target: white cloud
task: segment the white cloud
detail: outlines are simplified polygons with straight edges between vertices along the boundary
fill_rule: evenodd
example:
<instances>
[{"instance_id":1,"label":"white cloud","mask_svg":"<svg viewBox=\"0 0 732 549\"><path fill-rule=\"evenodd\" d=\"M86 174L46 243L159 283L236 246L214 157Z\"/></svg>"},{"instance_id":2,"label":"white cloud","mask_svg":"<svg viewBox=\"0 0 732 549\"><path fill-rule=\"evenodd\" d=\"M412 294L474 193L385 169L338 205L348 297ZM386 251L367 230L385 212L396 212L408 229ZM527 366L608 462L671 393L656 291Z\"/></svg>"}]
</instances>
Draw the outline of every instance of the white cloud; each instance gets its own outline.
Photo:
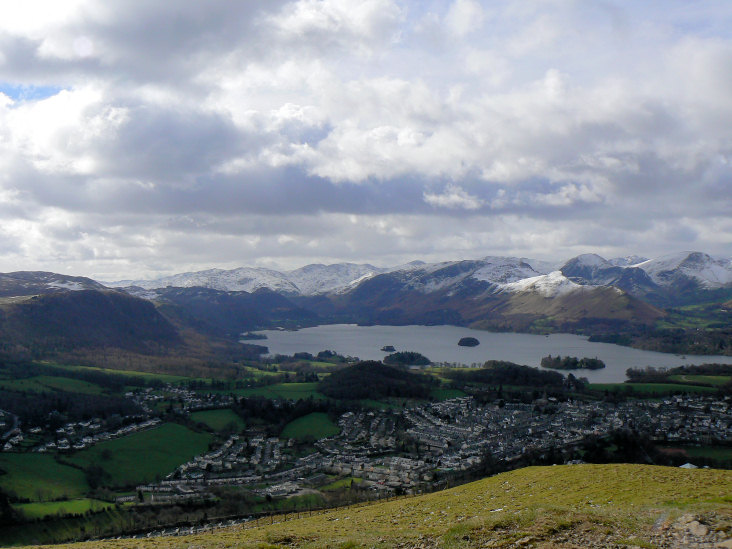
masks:
<instances>
[{"instance_id":1,"label":"white cloud","mask_svg":"<svg viewBox=\"0 0 732 549\"><path fill-rule=\"evenodd\" d=\"M0 266L51 269L71 266L108 272L133 269L137 260L156 270L175 265L307 261L307 257L395 262L459 249L466 254L508 253L527 256L538 250L556 250L556 255L592 248L649 254L674 250L674 238L709 252L725 252L732 235L729 224L732 103L732 10L723 3L690 6L681 0L601 5L570 2L458 0L443 4L378 0L274 0L265 3L92 0L41 3L30 0L6 11L0 24L0 198L0 225L15 241L0 240ZM352 214L358 219L341 242L332 237ZM669 230L677 219L684 219L680 233ZM256 215L257 225L240 221Z\"/></svg>"},{"instance_id":2,"label":"white cloud","mask_svg":"<svg viewBox=\"0 0 732 549\"><path fill-rule=\"evenodd\" d=\"M322 48L336 44L345 47L354 48L361 53L370 53L375 49L380 49L397 39L397 24L403 15L399 5L391 0L297 0L284 6L280 12L267 20L284 41L316 48L325 53Z\"/></svg>"},{"instance_id":3,"label":"white cloud","mask_svg":"<svg viewBox=\"0 0 732 549\"><path fill-rule=\"evenodd\" d=\"M452 209L458 209L475 210L479 208L483 205L483 201L476 197L469 194L462 188L454 184L449 184L442 193L424 193L424 201L433 206Z\"/></svg>"},{"instance_id":4,"label":"white cloud","mask_svg":"<svg viewBox=\"0 0 732 549\"><path fill-rule=\"evenodd\" d=\"M450 31L457 36L463 37L479 29L483 25L484 12L482 7L476 0L455 0L450 7L446 16L446 23Z\"/></svg>"}]
</instances>

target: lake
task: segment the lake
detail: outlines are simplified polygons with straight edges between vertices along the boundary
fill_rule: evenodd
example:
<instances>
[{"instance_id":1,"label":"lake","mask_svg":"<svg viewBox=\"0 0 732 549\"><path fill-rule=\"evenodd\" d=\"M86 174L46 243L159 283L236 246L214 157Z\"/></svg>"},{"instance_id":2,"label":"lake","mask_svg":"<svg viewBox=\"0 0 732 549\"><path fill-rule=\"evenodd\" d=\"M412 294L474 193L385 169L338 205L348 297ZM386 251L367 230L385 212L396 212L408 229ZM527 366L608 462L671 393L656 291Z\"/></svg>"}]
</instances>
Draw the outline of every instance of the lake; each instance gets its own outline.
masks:
<instances>
[{"instance_id":1,"label":"lake","mask_svg":"<svg viewBox=\"0 0 732 549\"><path fill-rule=\"evenodd\" d=\"M436 362L453 362L470 365L493 359L539 367L542 356L553 355L599 358L607 365L605 369L593 371L575 369L574 374L598 383L621 382L626 381L625 370L631 367L673 367L687 364L720 363L732 364L732 356L684 356L640 350L611 344L589 342L586 337L569 334L538 335L514 333L496 333L451 326L362 326L346 324L320 326L292 331L267 330L258 332L267 335L267 340L251 342L268 346L271 354L291 355L296 352L308 352L314 354L327 349L343 355L358 357L364 360L382 360L388 353L379 350L384 346L393 345L397 351L417 351ZM473 336L481 342L478 347L460 347L456 343L465 336Z\"/></svg>"}]
</instances>

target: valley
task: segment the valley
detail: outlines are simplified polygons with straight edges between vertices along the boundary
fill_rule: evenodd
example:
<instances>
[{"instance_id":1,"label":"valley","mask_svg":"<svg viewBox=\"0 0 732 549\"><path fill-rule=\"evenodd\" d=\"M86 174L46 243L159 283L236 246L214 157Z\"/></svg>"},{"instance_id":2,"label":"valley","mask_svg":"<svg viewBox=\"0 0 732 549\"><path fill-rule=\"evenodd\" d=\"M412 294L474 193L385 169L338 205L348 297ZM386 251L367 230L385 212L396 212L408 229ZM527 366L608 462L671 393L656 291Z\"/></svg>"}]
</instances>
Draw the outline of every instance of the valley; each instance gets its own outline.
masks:
<instances>
[{"instance_id":1,"label":"valley","mask_svg":"<svg viewBox=\"0 0 732 549\"><path fill-rule=\"evenodd\" d=\"M629 384L590 384L575 377L494 360L475 368L444 364L407 369L360 361L331 352L305 353L238 365L236 380L146 375L50 364L6 364L0 369L2 402L14 408L0 412L4 435L0 455L0 494L5 502L0 537L5 544L41 543L179 529L207 524L263 518L286 510L297 512L428 492L508 470L539 464L582 462L633 462L678 465L687 461L719 467L732 467L724 448L732 448L732 365L703 366L691 371L674 371L656 383L648 377ZM666 452L667 447L692 446L693 453ZM105 397L78 407L84 394ZM69 408L58 406L68 397ZM709 447L709 454L693 452ZM48 415L48 405L58 408Z\"/></svg>"},{"instance_id":2,"label":"valley","mask_svg":"<svg viewBox=\"0 0 732 549\"><path fill-rule=\"evenodd\" d=\"M194 531L220 524L272 521L282 512L300 513L429 493L499 473L539 465L578 463L628 463L732 467L732 357L730 353L730 262L691 253L623 265L594 256L578 256L559 268L512 257L428 264L417 262L388 270L356 264L314 265L283 273L252 268L184 274L156 281L103 284L88 278L25 271L0 276L0 545L14 545ZM574 368L568 373L539 367L547 355L566 357L557 364Z\"/></svg>"}]
</instances>

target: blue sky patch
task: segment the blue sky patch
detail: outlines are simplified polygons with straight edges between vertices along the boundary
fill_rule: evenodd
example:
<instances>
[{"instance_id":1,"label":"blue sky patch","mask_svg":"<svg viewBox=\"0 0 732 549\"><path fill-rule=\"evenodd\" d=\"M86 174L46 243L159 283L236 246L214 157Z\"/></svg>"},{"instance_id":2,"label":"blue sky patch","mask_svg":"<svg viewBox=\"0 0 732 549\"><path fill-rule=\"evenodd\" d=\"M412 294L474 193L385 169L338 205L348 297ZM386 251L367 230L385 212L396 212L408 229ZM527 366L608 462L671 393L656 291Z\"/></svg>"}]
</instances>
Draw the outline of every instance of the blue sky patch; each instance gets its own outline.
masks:
<instances>
[{"instance_id":1,"label":"blue sky patch","mask_svg":"<svg viewBox=\"0 0 732 549\"><path fill-rule=\"evenodd\" d=\"M42 86L22 85L12 84L4 82L0 82L0 92L11 98L15 101L31 101L44 99L53 96L60 92L64 88L55 86Z\"/></svg>"}]
</instances>

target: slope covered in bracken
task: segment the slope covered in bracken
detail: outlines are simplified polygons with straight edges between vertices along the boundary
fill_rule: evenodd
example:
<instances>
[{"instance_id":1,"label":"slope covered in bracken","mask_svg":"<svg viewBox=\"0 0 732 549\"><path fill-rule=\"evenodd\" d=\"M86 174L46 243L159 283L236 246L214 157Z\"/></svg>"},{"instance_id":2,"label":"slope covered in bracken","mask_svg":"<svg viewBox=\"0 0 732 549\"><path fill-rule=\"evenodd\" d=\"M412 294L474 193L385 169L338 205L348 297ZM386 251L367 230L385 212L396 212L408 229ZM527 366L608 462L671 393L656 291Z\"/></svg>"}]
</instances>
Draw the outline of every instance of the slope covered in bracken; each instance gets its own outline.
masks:
<instances>
[{"instance_id":1,"label":"slope covered in bracken","mask_svg":"<svg viewBox=\"0 0 732 549\"><path fill-rule=\"evenodd\" d=\"M392 548L543 547L707 547L729 547L732 541L732 471L698 470L638 465L613 464L534 467L513 471L432 494L340 509L307 516L276 517L206 534L141 540L108 540L61 547L73 547L77 549L118 548L271 548L275 547L342 548L371 547Z\"/></svg>"}]
</instances>

